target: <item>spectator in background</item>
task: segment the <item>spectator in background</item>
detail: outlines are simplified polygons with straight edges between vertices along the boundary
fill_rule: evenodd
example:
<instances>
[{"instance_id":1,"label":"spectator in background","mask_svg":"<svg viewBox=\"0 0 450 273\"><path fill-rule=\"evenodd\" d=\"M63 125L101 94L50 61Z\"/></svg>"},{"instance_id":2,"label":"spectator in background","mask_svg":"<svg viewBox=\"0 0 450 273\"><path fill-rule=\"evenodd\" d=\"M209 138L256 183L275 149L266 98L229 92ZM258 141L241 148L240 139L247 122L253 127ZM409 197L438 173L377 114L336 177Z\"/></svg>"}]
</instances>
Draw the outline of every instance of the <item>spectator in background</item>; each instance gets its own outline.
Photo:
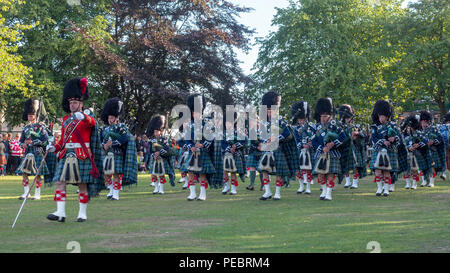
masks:
<instances>
[{"instance_id":1,"label":"spectator in background","mask_svg":"<svg viewBox=\"0 0 450 273\"><path fill-rule=\"evenodd\" d=\"M3 174L8 174L7 171L8 170L9 172L8 163L10 152L10 147L9 142L8 135L9 134L5 133L3 135L3 141L5 148L4 155L5 153L6 162L4 166Z\"/></svg>"},{"instance_id":2,"label":"spectator in background","mask_svg":"<svg viewBox=\"0 0 450 273\"><path fill-rule=\"evenodd\" d=\"M21 148L19 143L20 135L21 134L16 134L14 138L10 142L10 149L11 153L10 164L10 170L12 174L16 172L17 167L20 165L21 161L22 148Z\"/></svg>"},{"instance_id":3,"label":"spectator in background","mask_svg":"<svg viewBox=\"0 0 450 273\"><path fill-rule=\"evenodd\" d=\"M10 143L12 139L12 134L10 131L7 135L8 144L7 147L8 152L7 161L7 167L6 171L8 175L10 175L12 174L11 169L11 152Z\"/></svg>"},{"instance_id":4,"label":"spectator in background","mask_svg":"<svg viewBox=\"0 0 450 273\"><path fill-rule=\"evenodd\" d=\"M4 176L6 171L6 167L7 163L5 153L5 144L3 140L1 141L0 142L0 176Z\"/></svg>"},{"instance_id":5,"label":"spectator in background","mask_svg":"<svg viewBox=\"0 0 450 273\"><path fill-rule=\"evenodd\" d=\"M142 152L141 141L142 140L140 136L137 136L136 141L136 149L138 154L140 153L138 152Z\"/></svg>"}]
</instances>

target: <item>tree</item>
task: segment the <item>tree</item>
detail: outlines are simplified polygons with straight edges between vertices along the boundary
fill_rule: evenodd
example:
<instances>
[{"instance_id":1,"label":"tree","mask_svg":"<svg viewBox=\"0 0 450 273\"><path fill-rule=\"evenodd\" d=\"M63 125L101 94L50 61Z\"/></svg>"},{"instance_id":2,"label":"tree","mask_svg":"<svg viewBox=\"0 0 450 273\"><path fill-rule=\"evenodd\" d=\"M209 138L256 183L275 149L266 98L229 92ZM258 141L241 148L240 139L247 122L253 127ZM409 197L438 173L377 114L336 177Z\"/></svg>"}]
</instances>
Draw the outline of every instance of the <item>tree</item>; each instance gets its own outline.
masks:
<instances>
[{"instance_id":1,"label":"tree","mask_svg":"<svg viewBox=\"0 0 450 273\"><path fill-rule=\"evenodd\" d=\"M393 73L393 80L399 80L403 81L406 88L410 91L407 97L412 101L422 100L435 102L438 106L442 117L447 112L445 104L450 101L449 85L450 73L448 66L448 60L450 48L450 37L448 33L448 29L450 20L450 5L448 1L432 0L420 0L409 5L406 13L392 24L388 28L393 34L391 38L392 47L398 52L402 52L396 63L392 68L397 73Z\"/></svg>"},{"instance_id":2,"label":"tree","mask_svg":"<svg viewBox=\"0 0 450 273\"><path fill-rule=\"evenodd\" d=\"M108 14L108 1L83 1L83 6L75 5L69 5L67 1L57 0L35 0L13 5L5 15L5 23L10 29L17 23L36 26L23 32L23 38L16 52L23 57L22 62L33 70L28 71L36 84L29 90L28 96L42 97L49 115L54 120L64 114L61 105L62 90L66 82L73 77L88 77L89 83L89 88L92 99L88 102L87 106L91 106L95 101L102 101L103 97L98 95L101 88L96 82L96 75L108 73L101 69L92 57L92 51L85 43L81 34L71 31L72 23L84 28L94 35L100 36L106 34L100 30L106 27L102 15ZM13 124L19 123L23 109L17 105L22 105L24 98L15 94L15 98L8 99L12 108L7 110L8 121ZM96 105L97 110L99 105Z\"/></svg>"},{"instance_id":3,"label":"tree","mask_svg":"<svg viewBox=\"0 0 450 273\"><path fill-rule=\"evenodd\" d=\"M302 98L312 104L320 97L332 95L335 106L344 103L352 104L357 112L357 119L368 122L370 118L370 111L375 101L381 98L389 98L394 102L399 99L384 81L382 71L391 64L391 60L384 58L383 53L377 50L380 46L381 39L385 34L384 25L386 21L399 15L404 11L400 8L401 1L371 1L347 0L325 0L321 1L307 0L291 1L289 8L279 9L272 23L280 28L258 42L261 46L255 67L257 71L252 77L257 83L250 91L250 96L257 97L263 90L272 89L280 90L283 96L283 104L282 112L287 113L291 104Z\"/></svg>"},{"instance_id":4,"label":"tree","mask_svg":"<svg viewBox=\"0 0 450 273\"><path fill-rule=\"evenodd\" d=\"M17 98L28 94L28 89L32 84L32 78L30 74L31 69L22 63L22 57L17 53L19 44L22 38L24 29L25 30L33 28L33 25L21 24L20 22L16 22L13 26L9 27L5 22L4 14L10 10L14 4L15 1L9 0L0 0L0 58L1 62L0 71L0 112L8 113L8 109L17 102ZM6 118L10 117L6 113ZM18 5L22 4L19 0Z\"/></svg>"},{"instance_id":5,"label":"tree","mask_svg":"<svg viewBox=\"0 0 450 273\"><path fill-rule=\"evenodd\" d=\"M239 96L237 86L245 77L240 69L234 48L248 49L248 37L252 32L246 27L236 22L235 16L250 9L235 6L227 1L198 0L194 1L178 1L166 0L136 1L115 1L109 19L113 42L102 46L97 43L90 43L97 56L105 59L108 66L112 67L115 72L104 76L101 82L110 96L120 95L124 100L125 109L135 124L137 132L143 132L152 115L169 112L174 105L185 102L188 92L201 92L213 103L223 106L241 101L242 96Z\"/></svg>"}]
</instances>

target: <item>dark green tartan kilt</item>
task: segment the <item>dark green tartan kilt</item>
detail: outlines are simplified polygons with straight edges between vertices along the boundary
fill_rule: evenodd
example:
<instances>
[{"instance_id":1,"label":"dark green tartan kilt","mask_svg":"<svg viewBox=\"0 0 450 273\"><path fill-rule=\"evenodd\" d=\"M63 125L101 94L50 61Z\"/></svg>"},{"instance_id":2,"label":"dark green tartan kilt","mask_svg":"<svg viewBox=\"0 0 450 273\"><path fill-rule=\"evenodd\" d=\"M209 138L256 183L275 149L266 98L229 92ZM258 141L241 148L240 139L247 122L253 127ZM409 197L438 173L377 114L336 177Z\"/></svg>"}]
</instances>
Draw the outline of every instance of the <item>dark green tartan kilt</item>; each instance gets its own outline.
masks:
<instances>
[{"instance_id":1,"label":"dark green tartan kilt","mask_svg":"<svg viewBox=\"0 0 450 273\"><path fill-rule=\"evenodd\" d=\"M343 174L346 174L354 170L356 166L355 163L352 151L353 148L350 142L347 142L340 147L343 147L337 150L340 150L341 156L339 161L340 163L340 167Z\"/></svg>"},{"instance_id":2,"label":"dark green tartan kilt","mask_svg":"<svg viewBox=\"0 0 450 273\"><path fill-rule=\"evenodd\" d=\"M239 155L235 153L234 155L233 153L233 158L234 158L237 171L235 172L238 174L245 174L245 171L243 161L241 155Z\"/></svg>"},{"instance_id":3,"label":"dark green tartan kilt","mask_svg":"<svg viewBox=\"0 0 450 273\"><path fill-rule=\"evenodd\" d=\"M334 174L340 174L342 173L341 168L341 158L333 157L330 153L330 159L329 172L327 173ZM320 174L315 171L316 164L318 164L318 159L319 159L321 154L317 156L319 157L314 157L315 165L313 165L313 169L312 174L314 175L318 175Z\"/></svg>"},{"instance_id":4,"label":"dark green tartan kilt","mask_svg":"<svg viewBox=\"0 0 450 273\"><path fill-rule=\"evenodd\" d=\"M397 172L399 171L398 164L398 157L396 151L393 150L388 148L387 153L389 157L392 169L390 170L391 174L393 172ZM369 166L371 170L375 170L375 168L374 166L379 152L378 150L374 150L370 161Z\"/></svg>"},{"instance_id":5,"label":"dark green tartan kilt","mask_svg":"<svg viewBox=\"0 0 450 273\"><path fill-rule=\"evenodd\" d=\"M295 141L287 141L289 142L282 143L280 144L283 152L285 156L287 162L291 177L295 177L297 173L300 169L299 165L300 165L299 155L298 153L298 149Z\"/></svg>"},{"instance_id":6,"label":"dark green tartan kilt","mask_svg":"<svg viewBox=\"0 0 450 273\"><path fill-rule=\"evenodd\" d=\"M38 169L40 165L43 160L43 154L39 152L33 151L34 152L30 152L34 155L36 166L35 165L36 170ZM43 165L40 171L39 175L43 175L43 176L51 174L50 173L48 169L46 161L44 161ZM23 173L19 168L18 169L16 172L18 175L22 175ZM33 172L33 173L29 175L35 175L37 174ZM21 163L21 165L25 158L24 156Z\"/></svg>"},{"instance_id":7,"label":"dark green tartan kilt","mask_svg":"<svg viewBox=\"0 0 450 273\"><path fill-rule=\"evenodd\" d=\"M255 151L251 153L250 153L247 158L246 163L246 167L249 168L255 168L255 170L258 166L258 163L261 157L262 153L259 151Z\"/></svg>"},{"instance_id":8,"label":"dark green tartan kilt","mask_svg":"<svg viewBox=\"0 0 450 273\"><path fill-rule=\"evenodd\" d=\"M213 150L210 154L214 168L215 168L215 173L210 176L209 181L210 184L213 185L221 186L223 182L224 173L223 168L223 159L222 146L222 142L218 140L214 140L213 144Z\"/></svg>"},{"instance_id":9,"label":"dark green tartan kilt","mask_svg":"<svg viewBox=\"0 0 450 273\"><path fill-rule=\"evenodd\" d=\"M365 156L362 151L363 150L358 149L355 145L352 145L352 148L356 158L355 167L356 168L360 168L365 167L365 159L364 161Z\"/></svg>"},{"instance_id":10,"label":"dark green tartan kilt","mask_svg":"<svg viewBox=\"0 0 450 273\"><path fill-rule=\"evenodd\" d=\"M271 175L275 175L285 177L289 177L290 175L291 177L290 172L286 158L284 154L281 150L280 147L273 152L275 161L275 165L276 171L273 173L268 173ZM263 157L263 152L257 164L258 168L258 171L261 172L260 168L259 170L259 165Z\"/></svg>"},{"instance_id":11,"label":"dark green tartan kilt","mask_svg":"<svg viewBox=\"0 0 450 273\"><path fill-rule=\"evenodd\" d=\"M81 182L83 184L93 184L97 183L96 179L92 177L89 173L92 169L92 164L88 157L84 160L76 159L78 160L78 164ZM63 158L61 158L58 164L55 175L53 178L53 182L57 182L60 181L60 176L61 176L66 158L70 152L76 153L74 149L67 149L66 153Z\"/></svg>"},{"instance_id":12,"label":"dark green tartan kilt","mask_svg":"<svg viewBox=\"0 0 450 273\"><path fill-rule=\"evenodd\" d=\"M430 148L429 151L430 151L431 159L431 164L434 169L435 167L435 171L438 172L442 170L444 170L445 165L446 167L445 160L445 151L443 156L440 154L438 150L434 150ZM442 150L444 150L443 148Z\"/></svg>"},{"instance_id":13,"label":"dark green tartan kilt","mask_svg":"<svg viewBox=\"0 0 450 273\"><path fill-rule=\"evenodd\" d=\"M200 156L202 163L202 170L198 172L192 172L197 175L202 174L214 174L216 171L212 162L211 159L210 155L208 151L202 151L200 152ZM192 156L192 152L190 151L185 164L187 172L191 172L187 170L188 165L189 167L189 162Z\"/></svg>"},{"instance_id":14,"label":"dark green tartan kilt","mask_svg":"<svg viewBox=\"0 0 450 273\"><path fill-rule=\"evenodd\" d=\"M123 155L115 154L114 155L114 173L117 174L123 174L124 172L123 168L124 164ZM106 156L105 154L104 161Z\"/></svg>"},{"instance_id":15,"label":"dark green tartan kilt","mask_svg":"<svg viewBox=\"0 0 450 273\"><path fill-rule=\"evenodd\" d=\"M431 167L431 160L427 159L427 153L422 154L420 151L416 150L415 149L414 154L416 158L419 169L420 170L427 172ZM408 169L410 172L411 168L410 164L408 164L408 165ZM410 157L410 153L408 154L409 156L407 157ZM407 161L410 162L412 161Z\"/></svg>"},{"instance_id":16,"label":"dark green tartan kilt","mask_svg":"<svg viewBox=\"0 0 450 273\"><path fill-rule=\"evenodd\" d=\"M166 158L162 157L164 165L165 172L167 175L171 174L175 174L174 173L173 165L169 163L170 158ZM149 158L149 162L147 167L149 171L147 172L150 174L154 173L153 172L153 166L154 160L152 155L150 155Z\"/></svg>"}]
</instances>

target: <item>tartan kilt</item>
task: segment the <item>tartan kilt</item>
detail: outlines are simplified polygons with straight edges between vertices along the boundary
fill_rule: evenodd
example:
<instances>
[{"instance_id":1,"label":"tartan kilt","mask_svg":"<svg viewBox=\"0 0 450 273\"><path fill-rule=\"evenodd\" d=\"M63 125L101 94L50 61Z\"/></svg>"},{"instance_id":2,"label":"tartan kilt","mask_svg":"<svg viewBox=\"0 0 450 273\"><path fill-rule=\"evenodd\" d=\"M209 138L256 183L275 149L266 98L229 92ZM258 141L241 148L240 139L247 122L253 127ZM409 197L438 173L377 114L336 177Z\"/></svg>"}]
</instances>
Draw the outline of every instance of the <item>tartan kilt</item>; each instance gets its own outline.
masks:
<instances>
[{"instance_id":1,"label":"tartan kilt","mask_svg":"<svg viewBox=\"0 0 450 273\"><path fill-rule=\"evenodd\" d=\"M213 149L210 153L213 165L215 169L215 173L211 175L209 179L209 183L212 185L216 185L218 186L222 185L223 181L224 174L223 167L223 159L222 146L222 142L219 140L214 140L213 145Z\"/></svg>"},{"instance_id":2,"label":"tartan kilt","mask_svg":"<svg viewBox=\"0 0 450 273\"><path fill-rule=\"evenodd\" d=\"M340 167L343 174L346 174L355 169L355 164L352 152L353 148L350 142L347 142L341 146L342 148L338 150L340 150L341 156L339 161L341 166ZM330 169L331 167L331 161L330 163Z\"/></svg>"},{"instance_id":3,"label":"tartan kilt","mask_svg":"<svg viewBox=\"0 0 450 273\"><path fill-rule=\"evenodd\" d=\"M295 177L297 173L300 169L300 165L299 152L295 141L292 140L281 144L281 147L286 159L291 177Z\"/></svg>"},{"instance_id":4,"label":"tartan kilt","mask_svg":"<svg viewBox=\"0 0 450 273\"><path fill-rule=\"evenodd\" d=\"M242 159L242 157L240 153L236 153L232 155L234 156L233 157L235 162L236 169L237 169L236 173L239 174L245 174L244 163Z\"/></svg>"},{"instance_id":5,"label":"tartan kilt","mask_svg":"<svg viewBox=\"0 0 450 273\"><path fill-rule=\"evenodd\" d=\"M210 155L208 151L200 151L200 156L202 163L202 170L198 172L192 172L197 175L202 174L214 174L216 171L212 162L211 159ZM189 165L189 162L192 156L192 152L190 151L185 164L186 168L186 172Z\"/></svg>"},{"instance_id":6,"label":"tartan kilt","mask_svg":"<svg viewBox=\"0 0 450 273\"><path fill-rule=\"evenodd\" d=\"M275 161L275 167L276 169L275 173L268 173L271 175L275 175L284 177L288 177L290 176L290 172L286 158L284 154L281 150L280 147L273 152ZM261 172L260 168L259 170L259 165L262 159L263 155L262 153L257 165L258 167L258 171Z\"/></svg>"},{"instance_id":7,"label":"tartan kilt","mask_svg":"<svg viewBox=\"0 0 450 273\"><path fill-rule=\"evenodd\" d=\"M416 150L414 152L418 164L419 170L426 171L430 169L431 167L431 160L427 159L427 154L426 152L425 157L420 151ZM411 167L408 163L408 168L410 171ZM410 157L409 155L408 157ZM410 162L409 160L408 162Z\"/></svg>"},{"instance_id":8,"label":"tartan kilt","mask_svg":"<svg viewBox=\"0 0 450 273\"><path fill-rule=\"evenodd\" d=\"M38 169L43 159L43 154L40 152L33 151L29 153L31 153L34 155L36 166L36 170ZM39 175L45 176L50 174L50 173L47 166L46 161L44 161L43 165L40 171ZM20 170L22 169L17 168L19 169L15 172L19 175L21 175L24 173ZM35 175L34 171L31 175ZM21 160L23 161L25 158L25 157Z\"/></svg>"},{"instance_id":9,"label":"tartan kilt","mask_svg":"<svg viewBox=\"0 0 450 273\"><path fill-rule=\"evenodd\" d=\"M83 184L93 184L97 183L96 179L89 174L89 173L92 169L92 164L88 157L84 160L77 159L78 161L79 170L81 182ZM62 173L66 157L71 152L75 153L75 149L67 149L66 153L63 158L61 158L57 166L56 172L54 177L53 178L53 182L57 182L60 181L60 177Z\"/></svg>"},{"instance_id":10,"label":"tartan kilt","mask_svg":"<svg viewBox=\"0 0 450 273\"><path fill-rule=\"evenodd\" d=\"M340 174L342 173L341 166L341 162L342 158L334 157L330 154L330 159L329 172L327 173L334 174ZM313 165L313 169L312 173L313 175L317 175L319 174L315 171L316 163L317 165L321 154L319 155L314 160L315 164Z\"/></svg>"},{"instance_id":11,"label":"tartan kilt","mask_svg":"<svg viewBox=\"0 0 450 273\"><path fill-rule=\"evenodd\" d=\"M355 168L361 168L365 167L365 162L364 158L365 156L361 150L356 147L356 145L352 145L352 148L354 153L356 157Z\"/></svg>"},{"instance_id":12,"label":"tartan kilt","mask_svg":"<svg viewBox=\"0 0 450 273\"><path fill-rule=\"evenodd\" d=\"M406 148L405 145L401 144L397 149L398 165L398 171L396 172L401 173L407 171L410 169L408 161L408 153Z\"/></svg>"},{"instance_id":13,"label":"tartan kilt","mask_svg":"<svg viewBox=\"0 0 450 273\"><path fill-rule=\"evenodd\" d=\"M247 158L246 163L246 168L250 168L252 167L256 169L258 167L258 163L260 159L262 154L261 151L255 151L251 153L250 153Z\"/></svg>"},{"instance_id":14,"label":"tartan kilt","mask_svg":"<svg viewBox=\"0 0 450 273\"><path fill-rule=\"evenodd\" d=\"M58 159L56 154L54 153L50 153L50 151L47 155L45 162L46 160L46 162L49 173L49 174L44 176L44 182L50 184L52 184L53 180L53 177L56 171L56 168L58 163Z\"/></svg>"},{"instance_id":15,"label":"tartan kilt","mask_svg":"<svg viewBox=\"0 0 450 273\"><path fill-rule=\"evenodd\" d=\"M114 173L117 174L123 174L123 166L124 164L123 155L118 154L114 154ZM104 156L104 160L106 159Z\"/></svg>"},{"instance_id":16,"label":"tartan kilt","mask_svg":"<svg viewBox=\"0 0 450 273\"><path fill-rule=\"evenodd\" d=\"M393 172L398 172L399 168L398 167L398 157L396 151L395 151L391 149L387 149L387 153L389 157L392 169L390 170L391 174ZM369 166L371 170L375 170L375 168L374 166L379 152L378 150L374 150L370 161Z\"/></svg>"},{"instance_id":17,"label":"tartan kilt","mask_svg":"<svg viewBox=\"0 0 450 273\"><path fill-rule=\"evenodd\" d=\"M173 174L174 174L174 170L172 166L173 166L170 162L170 158L168 158L160 157L163 159L164 167L166 175ZM153 165L154 161L153 156L150 155L149 160L149 162L147 167L149 171L147 172L150 174L154 173L153 172Z\"/></svg>"},{"instance_id":18,"label":"tartan kilt","mask_svg":"<svg viewBox=\"0 0 450 273\"><path fill-rule=\"evenodd\" d=\"M435 167L435 171L438 172L444 169L445 163L445 152L443 156L443 158L440 154L438 149L434 150L430 148L429 151L430 151L431 159L431 164L434 169Z\"/></svg>"}]
</instances>

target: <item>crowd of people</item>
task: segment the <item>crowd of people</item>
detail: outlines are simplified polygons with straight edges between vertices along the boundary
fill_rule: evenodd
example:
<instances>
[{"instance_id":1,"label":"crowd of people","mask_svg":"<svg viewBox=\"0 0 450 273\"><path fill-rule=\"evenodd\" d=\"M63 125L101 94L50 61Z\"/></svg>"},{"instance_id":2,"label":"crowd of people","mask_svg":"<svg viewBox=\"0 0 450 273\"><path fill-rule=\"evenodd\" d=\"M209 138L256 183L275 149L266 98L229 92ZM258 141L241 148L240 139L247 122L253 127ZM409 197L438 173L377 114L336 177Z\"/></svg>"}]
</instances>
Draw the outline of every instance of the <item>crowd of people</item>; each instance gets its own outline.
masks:
<instances>
[{"instance_id":1,"label":"crowd of people","mask_svg":"<svg viewBox=\"0 0 450 273\"><path fill-rule=\"evenodd\" d=\"M51 136L53 131L37 120L40 108L38 99L30 99L26 102L22 120L29 122L23 129L17 144L22 150L22 160L15 172L23 177L24 194L18 199L28 198L30 193L29 176L35 176L36 187L34 199L39 201L42 182L56 184L54 200L58 209L46 217L51 221L65 222L66 187L69 183L78 187L79 213L76 221L83 222L87 220L87 203L103 189L109 191L105 198L118 202L122 186L136 185L138 172L151 173L151 181L146 181L153 189L153 194L163 194L167 175L171 185L175 186L175 170L180 171L182 188L189 191L187 201L205 201L208 187L221 190L221 194L238 195L239 182L249 178L248 191L254 191L257 173L260 181L261 200L281 200L282 187L289 187L294 179L298 185L297 194L312 194L311 185L316 181L320 187L319 200L331 201L336 179L339 184L345 181L344 189L356 189L361 178L373 173L377 196L390 196L397 180L404 178L408 189L416 189L421 175L423 181L420 186L433 187L438 174L444 179L449 165L449 150L450 113L444 116L444 124L434 124L432 116L428 111L421 111L396 122L391 102L384 100L377 101L372 110L370 127L354 124L355 111L351 105L343 104L336 110L331 99L326 97L318 99L314 106L314 113L307 101L297 101L291 107L290 119L277 117L282 95L273 91L265 92L260 103L267 108L266 120L255 119L256 126L250 126L251 116L246 115L243 128L239 127L236 111L218 116L218 111L203 115L206 103L202 94L193 94L187 97L186 106L188 110L177 138L170 137L164 115L156 115L150 121L144 136L132 135L126 125L118 120L123 110L123 102L118 98L107 99L98 120L91 109L85 109L83 104L89 97L86 78L69 80L63 91L62 109L68 114L63 119L60 135ZM212 122L214 126L208 135L202 134L198 137L198 125L206 126ZM11 153L0 145L0 155ZM275 194L272 193L271 180L275 180ZM271 134L272 127L277 127L279 134ZM201 189L198 195L196 189L198 183Z\"/></svg>"}]
</instances>

